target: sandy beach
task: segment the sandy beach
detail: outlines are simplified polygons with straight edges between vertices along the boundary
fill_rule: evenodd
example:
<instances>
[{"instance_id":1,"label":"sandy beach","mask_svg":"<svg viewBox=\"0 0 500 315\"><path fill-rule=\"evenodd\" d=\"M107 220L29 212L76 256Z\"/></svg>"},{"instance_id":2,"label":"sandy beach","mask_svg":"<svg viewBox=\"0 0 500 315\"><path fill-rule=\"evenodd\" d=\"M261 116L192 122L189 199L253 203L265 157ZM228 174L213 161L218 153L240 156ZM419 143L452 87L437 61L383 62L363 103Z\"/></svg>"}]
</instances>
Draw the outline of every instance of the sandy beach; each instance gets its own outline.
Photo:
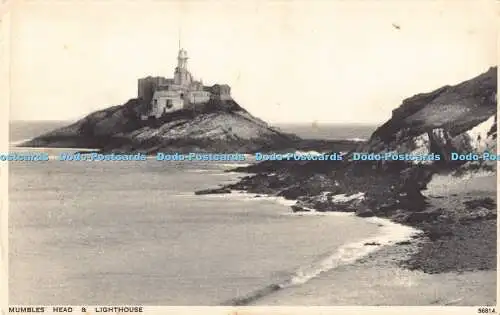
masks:
<instances>
[{"instance_id":1,"label":"sandy beach","mask_svg":"<svg viewBox=\"0 0 500 315\"><path fill-rule=\"evenodd\" d=\"M413 237L412 241L385 246L350 265L341 266L323 273L318 277L302 285L280 291L256 301L253 305L303 305L316 306L339 305L430 305L481 306L496 305L496 219L484 219L479 215L471 219L471 211L466 212L465 206L473 200L484 200L484 198L496 199L496 174L486 173L473 176L456 177L439 175L435 176L424 193L428 198L430 211L436 208L441 208L445 216L452 216L453 232L433 240L423 233L418 236ZM443 223L442 229L450 228L450 221L446 227ZM365 246L379 246L377 243Z\"/></svg>"},{"instance_id":2,"label":"sandy beach","mask_svg":"<svg viewBox=\"0 0 500 315\"><path fill-rule=\"evenodd\" d=\"M400 266L401 261L408 257L415 250L414 246L395 245L384 248L351 265L343 266L322 275L299 287L281 291L260 300L254 305L300 305L317 306L340 305L406 306L443 305L467 306L478 305L495 305L496 293L496 271L449 272L438 274L428 274L421 271L412 271Z\"/></svg>"}]
</instances>

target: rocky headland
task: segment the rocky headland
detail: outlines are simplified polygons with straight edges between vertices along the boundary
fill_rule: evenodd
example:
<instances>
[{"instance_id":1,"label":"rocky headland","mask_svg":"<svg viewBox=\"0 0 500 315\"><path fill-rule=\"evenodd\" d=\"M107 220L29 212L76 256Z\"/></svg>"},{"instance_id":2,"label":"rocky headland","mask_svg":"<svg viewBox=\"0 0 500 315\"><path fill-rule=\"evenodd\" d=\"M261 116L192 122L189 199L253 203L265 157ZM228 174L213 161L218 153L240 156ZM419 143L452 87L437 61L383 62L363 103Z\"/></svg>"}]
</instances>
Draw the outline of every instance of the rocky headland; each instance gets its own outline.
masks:
<instances>
[{"instance_id":1,"label":"rocky headland","mask_svg":"<svg viewBox=\"0 0 500 315\"><path fill-rule=\"evenodd\" d=\"M421 250L403 263L408 267L434 273L447 271L496 270L496 161L455 161L450 158L452 152L467 154L488 151L496 154L497 119L497 67L492 67L486 72L474 78L453 86L445 86L429 93L419 94L405 100L392 114L391 119L377 129L366 143L362 143L348 153L343 161L267 161L235 169L231 171L253 173L237 183L217 188L220 194L233 190L278 196L297 201L291 211L332 211L353 212L362 217L377 216L415 227L424 232L413 241L399 244L403 246L416 241ZM354 152L413 154L437 154L442 158L434 161L360 161L352 159ZM208 190L199 193L218 192Z\"/></svg>"},{"instance_id":2,"label":"rocky headland","mask_svg":"<svg viewBox=\"0 0 500 315\"><path fill-rule=\"evenodd\" d=\"M20 145L22 147L41 147L86 148L115 153L141 152L151 154L158 152L202 152L225 153L246 153L275 151L304 150L330 150L334 148L340 151L349 151L359 143L343 140L334 141L328 140L304 140L295 135L283 132L270 126L265 122L255 117L232 100L222 101L210 101L199 106L194 110L181 110L166 114L158 119L141 120L141 116L146 110L146 104L140 99L132 99L122 105L114 106L92 113L80 120L68 126L60 128L35 138Z\"/></svg>"}]
</instances>

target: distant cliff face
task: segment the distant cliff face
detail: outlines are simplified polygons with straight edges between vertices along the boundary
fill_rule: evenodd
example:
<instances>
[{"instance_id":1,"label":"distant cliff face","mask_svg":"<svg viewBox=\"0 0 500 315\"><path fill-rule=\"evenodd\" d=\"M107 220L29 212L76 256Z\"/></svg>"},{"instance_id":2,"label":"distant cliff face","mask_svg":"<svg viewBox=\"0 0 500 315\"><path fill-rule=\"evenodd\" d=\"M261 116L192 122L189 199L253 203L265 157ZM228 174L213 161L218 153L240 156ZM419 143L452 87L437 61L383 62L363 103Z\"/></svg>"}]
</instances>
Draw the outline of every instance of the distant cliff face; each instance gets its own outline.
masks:
<instances>
[{"instance_id":1,"label":"distant cliff face","mask_svg":"<svg viewBox=\"0 0 500 315\"><path fill-rule=\"evenodd\" d=\"M71 125L50 132L25 143L21 146L40 147L94 148L106 151L124 152L135 151L148 152L167 151L192 151L219 152L227 151L236 152L250 152L283 148L294 144L298 137L280 132L270 127L266 123L250 114L235 102L231 100L210 102L198 110L183 110L166 115L160 119L155 119L144 121L139 118L147 105L136 99L132 99L123 105L115 106L93 113Z\"/></svg>"},{"instance_id":2,"label":"distant cliff face","mask_svg":"<svg viewBox=\"0 0 500 315\"><path fill-rule=\"evenodd\" d=\"M402 105L393 111L392 118L375 131L369 141L361 146L358 150L373 152L385 152L420 153L428 154L433 153L439 154L445 159L444 163L449 162L450 152L462 153L492 151L496 152L496 122L497 112L496 101L497 79L497 68L493 67L477 77L454 86L446 86L429 93L416 95L403 101Z\"/></svg>"}]
</instances>

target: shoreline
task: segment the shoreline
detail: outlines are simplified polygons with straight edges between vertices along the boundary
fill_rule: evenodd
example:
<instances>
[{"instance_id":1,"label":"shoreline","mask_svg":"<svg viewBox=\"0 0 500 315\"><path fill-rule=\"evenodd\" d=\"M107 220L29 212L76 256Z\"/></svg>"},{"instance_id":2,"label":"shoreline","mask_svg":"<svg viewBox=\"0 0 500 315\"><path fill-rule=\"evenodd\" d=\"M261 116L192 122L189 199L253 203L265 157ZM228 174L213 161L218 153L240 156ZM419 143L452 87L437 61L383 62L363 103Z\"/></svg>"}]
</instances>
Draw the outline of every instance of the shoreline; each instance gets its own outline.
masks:
<instances>
[{"instance_id":1,"label":"shoreline","mask_svg":"<svg viewBox=\"0 0 500 315\"><path fill-rule=\"evenodd\" d=\"M466 306L485 305L496 306L496 261L495 256L496 242L491 236L496 230L496 220L479 220L455 230L454 234L434 239L430 238L427 231L420 230L401 242L376 244L377 249L348 264L343 270L331 270L324 273L315 281L309 283L293 292L275 297L276 305L292 304L297 305L338 305L335 299L331 300L327 297L341 293L331 292L331 287L343 273L356 273L363 269L372 270L372 274L365 270L365 277L371 277L372 283L377 283L376 294L381 296L371 304L382 305L457 305ZM397 292L393 291L402 283L390 284L389 272L401 275L404 286ZM369 298L361 296L350 304L370 305ZM311 299L303 298L297 300L297 295L308 296L305 292L315 291L315 297ZM253 305L272 304L273 297L257 301ZM400 296L400 302L392 298L384 297L384 293ZM391 219L371 217L364 220L380 219L395 224ZM352 281L366 281L356 277L351 277ZM426 286L435 287L434 291L425 288ZM323 298L317 290L325 292ZM479 196L470 196L472 201ZM331 280L331 285L323 284ZM367 284L359 284L362 288ZM380 280L380 274L385 275ZM423 290L417 295L418 290Z\"/></svg>"},{"instance_id":2,"label":"shoreline","mask_svg":"<svg viewBox=\"0 0 500 315\"><path fill-rule=\"evenodd\" d=\"M362 307L377 306L385 307L400 306L458 306L462 307L471 306L496 306L496 271L474 271L459 273L450 272L435 274L428 274L418 270L409 270L399 264L418 250L418 243L386 246L364 257L349 265L345 265L325 273L321 277L287 291L276 292L250 304L247 306L288 306L292 307L301 306L307 307L346 306L358 306Z\"/></svg>"},{"instance_id":3,"label":"shoreline","mask_svg":"<svg viewBox=\"0 0 500 315\"><path fill-rule=\"evenodd\" d=\"M430 298L416 304L423 305L476 305L474 301L481 301L481 305L494 305L496 297L496 281L496 249L496 172L484 171L457 175L434 173L422 191L422 202L416 205L420 209L409 211L393 211L382 200L378 199L377 207L383 206L365 216L365 220L381 220L419 231L402 241L382 244L374 241L373 246L378 248L347 264L353 266L370 259L391 261L393 269L404 274L417 274L431 285L441 286L449 295L453 295L453 291L438 279L445 278L451 283L457 283L465 289L473 287L477 277L486 277L487 288L483 299L475 294L458 298L454 300L444 296L434 301ZM367 209L360 210L353 208L362 204L354 198L349 200L349 196L357 196L354 191L329 196L329 201L342 199L347 202L337 204L342 209L335 211L315 208L306 195L305 191L294 191L297 198L292 199L290 195L283 194L287 186L265 181L279 176L279 170L273 170L267 165L260 165L264 170L258 170L255 164L245 171L241 168L231 171L237 173L248 173L235 185L223 185L224 189L286 200L290 208L290 215L355 215L363 217ZM286 296L286 293L276 293L282 289L276 286L267 288L267 295L244 301L252 305L270 302L273 296ZM336 267L321 274L333 274ZM387 212L379 212L385 207L389 208ZM314 280L304 286L310 287L312 282L319 282ZM395 302L385 299L391 306ZM274 301L279 305L284 305L282 301ZM385 252L392 256L383 258ZM237 189L245 186L249 189ZM310 305L302 298L303 303ZM312 300L322 300L318 297ZM292 301L286 303L296 304ZM488 277L495 279L490 281Z\"/></svg>"},{"instance_id":4,"label":"shoreline","mask_svg":"<svg viewBox=\"0 0 500 315\"><path fill-rule=\"evenodd\" d=\"M482 222L492 227L492 232L496 232L496 172L487 172L473 176L465 174L458 176L437 173L433 174L434 178L444 178L448 185L452 180L465 187L458 187L456 192L439 192L435 193L431 190L422 190L426 195L420 194L408 196L404 193L400 193L401 198L395 199L392 191L388 194L381 190L388 189L393 190L389 180L374 188L373 183L367 185L364 193L358 188L349 187L339 190L335 193L326 191L318 195L312 194L304 187L287 184L293 176L280 176L280 169L274 169L263 163L244 168L236 168L232 172L247 173L239 182L233 185L225 185L216 189L206 189L198 193L217 193L224 190L238 190L262 195L279 196L294 202L291 206L291 211L307 213L312 209L322 213L335 212L349 212L361 217L375 217L387 219L395 223L402 224L423 231L419 238L432 242L439 240L450 241L453 237L462 238L467 234L467 227L476 225ZM476 263L481 269L496 268L496 259L492 259L496 252L496 246L488 244L491 254L487 255L493 264ZM471 180L482 181L489 181L479 190L470 190L466 183ZM367 193L371 189L378 190L373 192L370 200L349 197ZM474 264L466 264L457 269L459 271L475 269ZM430 268L422 268L427 272L439 272L436 266ZM293 172L293 167L283 167L287 171ZM452 270L454 266L447 266L442 270ZM453 234L454 228L460 228L459 233ZM417 260L412 268L418 269ZM478 238L473 232L469 237ZM455 241L456 248L462 242ZM430 179L425 185L430 184L434 180ZM327 188L331 188L331 184L327 183ZM438 254L433 251L427 254ZM256 167L262 167L261 171Z\"/></svg>"},{"instance_id":5,"label":"shoreline","mask_svg":"<svg viewBox=\"0 0 500 315\"><path fill-rule=\"evenodd\" d=\"M387 218L372 217L368 218L359 218L366 222L377 225L379 229L376 235L368 237L358 241L347 242L321 259L307 266L303 266L297 270L287 279L279 283L273 283L266 286L242 297L235 298L220 304L223 306L243 306L257 304L262 300L279 291L285 291L299 287L315 279L320 278L325 274L340 267L353 264L382 250L387 247L399 246L408 242L423 232L417 229L394 222ZM242 197L246 200L267 200L275 202L288 208L297 202L297 200L286 199L282 197L262 194L257 194L233 189L230 193L210 194L204 196L223 198L228 195ZM354 213L348 212L323 212L310 209L310 211L304 212L292 212L284 213L284 215L299 216L325 216L348 217L355 217Z\"/></svg>"}]
</instances>

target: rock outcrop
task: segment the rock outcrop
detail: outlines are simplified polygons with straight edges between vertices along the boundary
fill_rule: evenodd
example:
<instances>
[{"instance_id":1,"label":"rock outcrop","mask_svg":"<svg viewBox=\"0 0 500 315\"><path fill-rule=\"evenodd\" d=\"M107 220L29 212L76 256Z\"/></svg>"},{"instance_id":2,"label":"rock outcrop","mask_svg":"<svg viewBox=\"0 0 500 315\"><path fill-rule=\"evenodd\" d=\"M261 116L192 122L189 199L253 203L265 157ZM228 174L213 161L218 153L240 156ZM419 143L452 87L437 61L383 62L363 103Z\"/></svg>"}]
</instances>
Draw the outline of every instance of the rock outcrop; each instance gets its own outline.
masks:
<instances>
[{"instance_id":1,"label":"rock outcrop","mask_svg":"<svg viewBox=\"0 0 500 315\"><path fill-rule=\"evenodd\" d=\"M262 121L254 117L233 101L227 101L222 104L212 102L196 111L182 110L168 114L159 119L141 120L140 118L145 106L139 99L133 99L120 106L115 106L93 113L69 126L58 129L36 138L21 145L33 147L59 147L96 148L104 151L123 152L139 151L146 152L166 151L245 152L254 151L269 147L289 146L297 140L295 136L282 133L272 128Z\"/></svg>"},{"instance_id":2,"label":"rock outcrop","mask_svg":"<svg viewBox=\"0 0 500 315\"><path fill-rule=\"evenodd\" d=\"M189 152L229 152L250 153L260 151L272 151L315 148L319 147L328 148L336 147L340 150L349 150L356 146L355 142L345 141L303 140L292 134L284 133L252 115L232 100L224 101L211 101L193 110L182 110L165 115L159 119L141 120L140 116L145 110L146 105L138 99L132 99L123 105L115 106L95 112L70 125L42 135L20 145L26 147L53 147L76 148L90 148L108 152L136 152L153 153L162 151Z\"/></svg>"}]
</instances>

